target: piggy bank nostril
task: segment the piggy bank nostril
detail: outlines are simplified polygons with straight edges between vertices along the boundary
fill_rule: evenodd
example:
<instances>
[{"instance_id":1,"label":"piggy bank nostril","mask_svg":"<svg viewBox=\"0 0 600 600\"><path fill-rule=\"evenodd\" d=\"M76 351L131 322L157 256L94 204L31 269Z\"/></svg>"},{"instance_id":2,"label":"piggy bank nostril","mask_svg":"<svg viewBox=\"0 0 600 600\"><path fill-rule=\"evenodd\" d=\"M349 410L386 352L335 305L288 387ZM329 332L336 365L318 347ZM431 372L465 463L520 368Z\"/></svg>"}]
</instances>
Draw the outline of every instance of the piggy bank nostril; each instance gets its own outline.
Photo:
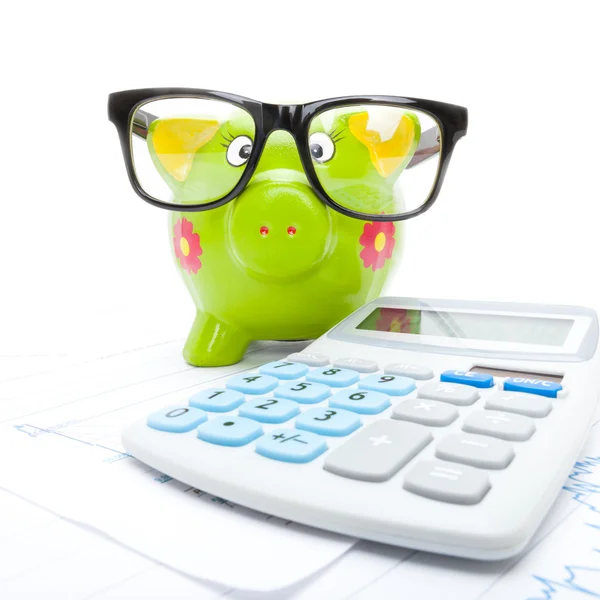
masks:
<instances>
[{"instance_id":1,"label":"piggy bank nostril","mask_svg":"<svg viewBox=\"0 0 600 600\"><path fill-rule=\"evenodd\" d=\"M289 226L287 230L288 235L289 235L293 237L296 233L297 230L296 229L294 226Z\"/></svg>"},{"instance_id":2,"label":"piggy bank nostril","mask_svg":"<svg viewBox=\"0 0 600 600\"><path fill-rule=\"evenodd\" d=\"M267 235L269 232L269 228L266 226L262 226L260 229L260 233L263 237Z\"/></svg>"}]
</instances>

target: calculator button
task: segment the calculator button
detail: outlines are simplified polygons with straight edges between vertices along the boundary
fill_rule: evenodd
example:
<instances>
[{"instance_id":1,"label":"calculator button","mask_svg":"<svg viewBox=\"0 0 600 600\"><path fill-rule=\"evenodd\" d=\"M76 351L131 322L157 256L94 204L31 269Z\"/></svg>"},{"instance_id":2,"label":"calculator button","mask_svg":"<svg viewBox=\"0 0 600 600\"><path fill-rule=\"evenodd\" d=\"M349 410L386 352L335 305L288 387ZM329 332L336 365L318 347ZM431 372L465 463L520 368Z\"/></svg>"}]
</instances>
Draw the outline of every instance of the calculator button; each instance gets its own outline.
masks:
<instances>
[{"instance_id":1,"label":"calculator button","mask_svg":"<svg viewBox=\"0 0 600 600\"><path fill-rule=\"evenodd\" d=\"M242 446L247 444L259 437L263 433L262 428L258 423L253 420L235 416L224 416L211 419L200 425L197 430L197 437L201 440L215 444L226 446Z\"/></svg>"},{"instance_id":2,"label":"calculator button","mask_svg":"<svg viewBox=\"0 0 600 600\"><path fill-rule=\"evenodd\" d=\"M440 427L448 425L454 421L458 416L458 409L449 404L425 399L410 399L402 402L394 407L392 414L392 418L418 423L423 425Z\"/></svg>"},{"instance_id":3,"label":"calculator button","mask_svg":"<svg viewBox=\"0 0 600 600\"><path fill-rule=\"evenodd\" d=\"M295 401L304 404L312 404L320 402L324 400L331 395L330 388L327 386L319 383L303 382L296 382L280 386L274 393L276 397Z\"/></svg>"},{"instance_id":4,"label":"calculator button","mask_svg":"<svg viewBox=\"0 0 600 600\"><path fill-rule=\"evenodd\" d=\"M552 404L550 400L542 396L531 394L504 391L495 393L486 401L485 408L505 411L519 414L530 417L545 417L552 411Z\"/></svg>"},{"instance_id":5,"label":"calculator button","mask_svg":"<svg viewBox=\"0 0 600 600\"><path fill-rule=\"evenodd\" d=\"M453 434L442 439L438 444L436 450L436 457L444 460L457 462L481 468L494 469L503 469L507 467L514 457L513 446L505 441L484 436L469 434Z\"/></svg>"},{"instance_id":6,"label":"calculator button","mask_svg":"<svg viewBox=\"0 0 600 600\"><path fill-rule=\"evenodd\" d=\"M308 432L294 429L278 429L269 432L257 441L256 446L256 452L261 455L271 459L294 463L306 463L312 461L323 453L327 448L327 442L321 437Z\"/></svg>"},{"instance_id":7,"label":"calculator button","mask_svg":"<svg viewBox=\"0 0 600 600\"><path fill-rule=\"evenodd\" d=\"M330 361L329 357L321 354L315 353L311 353L301 352L299 353L293 353L288 356L287 360L296 362L315 367L322 367L328 365Z\"/></svg>"},{"instance_id":8,"label":"calculator button","mask_svg":"<svg viewBox=\"0 0 600 600\"><path fill-rule=\"evenodd\" d=\"M435 500L459 504L470 505L479 503L487 493L491 487L489 479L485 473L473 467L438 461L421 461L406 475L404 482L404 489L413 493Z\"/></svg>"},{"instance_id":9,"label":"calculator button","mask_svg":"<svg viewBox=\"0 0 600 600\"><path fill-rule=\"evenodd\" d=\"M332 396L329 402L330 408L338 408L347 410L361 414L379 414L391 405L390 398L383 393L357 389L339 392Z\"/></svg>"},{"instance_id":10,"label":"calculator button","mask_svg":"<svg viewBox=\"0 0 600 600\"><path fill-rule=\"evenodd\" d=\"M259 371L261 374L268 375L275 377L278 379L289 380L296 379L305 376L308 372L308 368L306 365L299 363L283 361L276 361L264 365L260 367Z\"/></svg>"},{"instance_id":11,"label":"calculator button","mask_svg":"<svg viewBox=\"0 0 600 600\"><path fill-rule=\"evenodd\" d=\"M278 382L277 378L266 375L260 375L256 373L240 373L242 374L235 375L228 379L225 387L247 394L258 395L267 393L276 388L279 382Z\"/></svg>"},{"instance_id":12,"label":"calculator button","mask_svg":"<svg viewBox=\"0 0 600 600\"><path fill-rule=\"evenodd\" d=\"M468 385L479 388L490 388L494 386L494 380L492 375L473 372L467 372L459 370L448 370L441 373L440 380L444 382L457 383Z\"/></svg>"},{"instance_id":13,"label":"calculator button","mask_svg":"<svg viewBox=\"0 0 600 600\"><path fill-rule=\"evenodd\" d=\"M329 408L314 408L304 412L296 419L295 424L296 428L309 431L318 434L332 436L344 436L348 435L360 427L361 423L360 419L355 413L340 409L333 410Z\"/></svg>"},{"instance_id":14,"label":"calculator button","mask_svg":"<svg viewBox=\"0 0 600 600\"><path fill-rule=\"evenodd\" d=\"M352 438L329 454L325 461L324 468L328 471L344 477L366 481L380 482L388 480L400 469L421 451L433 438L431 433L424 427L411 423L382 419L371 424L356 434Z\"/></svg>"},{"instance_id":15,"label":"calculator button","mask_svg":"<svg viewBox=\"0 0 600 600\"><path fill-rule=\"evenodd\" d=\"M519 377L517 378L507 378L504 382L504 390L536 394L548 397L556 398L559 391L562 390L562 385L558 383L535 378L525 378Z\"/></svg>"},{"instance_id":16,"label":"calculator button","mask_svg":"<svg viewBox=\"0 0 600 600\"><path fill-rule=\"evenodd\" d=\"M371 360L356 358L342 358L334 361L332 366L352 369L360 373L369 373L376 372L379 367L377 362Z\"/></svg>"},{"instance_id":17,"label":"calculator button","mask_svg":"<svg viewBox=\"0 0 600 600\"><path fill-rule=\"evenodd\" d=\"M359 388L380 392L393 396L401 396L406 395L413 391L416 387L415 381L411 378L393 375L384 375L376 374L367 377L360 381Z\"/></svg>"},{"instance_id":18,"label":"calculator button","mask_svg":"<svg viewBox=\"0 0 600 600\"><path fill-rule=\"evenodd\" d=\"M415 365L400 363L394 363L386 366L384 369L385 374L405 376L418 380L425 380L433 378L434 374L432 368Z\"/></svg>"},{"instance_id":19,"label":"calculator button","mask_svg":"<svg viewBox=\"0 0 600 600\"><path fill-rule=\"evenodd\" d=\"M334 387L346 387L356 383L359 379L359 373L350 369L338 368L330 368L312 371L306 376L307 381L315 382Z\"/></svg>"},{"instance_id":20,"label":"calculator button","mask_svg":"<svg viewBox=\"0 0 600 600\"><path fill-rule=\"evenodd\" d=\"M256 420L262 423L268 423L279 424L289 420L299 414L300 411L298 403L288 400L271 398L267 399L261 398L247 402L241 406L238 412L240 416Z\"/></svg>"},{"instance_id":21,"label":"calculator button","mask_svg":"<svg viewBox=\"0 0 600 600\"><path fill-rule=\"evenodd\" d=\"M472 404L480 397L477 389L466 385L443 382L432 381L422 386L418 392L418 397L446 402L460 406L467 406Z\"/></svg>"},{"instance_id":22,"label":"calculator button","mask_svg":"<svg viewBox=\"0 0 600 600\"><path fill-rule=\"evenodd\" d=\"M535 431L535 424L533 420L527 417L521 415L495 411L485 410L471 412L466 419L462 428L465 432L487 435L510 441L524 441L530 438Z\"/></svg>"},{"instance_id":23,"label":"calculator button","mask_svg":"<svg viewBox=\"0 0 600 600\"><path fill-rule=\"evenodd\" d=\"M189 402L190 406L203 409L207 411L216 412L228 412L240 406L244 401L244 396L239 392L232 390L227 390L215 388L210 388L201 391L190 397Z\"/></svg>"},{"instance_id":24,"label":"calculator button","mask_svg":"<svg viewBox=\"0 0 600 600\"><path fill-rule=\"evenodd\" d=\"M147 425L152 428L162 431L176 433L184 433L192 430L202 423L207 420L208 416L204 411L197 408L182 406L171 406L155 412L148 416L147 421Z\"/></svg>"}]
</instances>

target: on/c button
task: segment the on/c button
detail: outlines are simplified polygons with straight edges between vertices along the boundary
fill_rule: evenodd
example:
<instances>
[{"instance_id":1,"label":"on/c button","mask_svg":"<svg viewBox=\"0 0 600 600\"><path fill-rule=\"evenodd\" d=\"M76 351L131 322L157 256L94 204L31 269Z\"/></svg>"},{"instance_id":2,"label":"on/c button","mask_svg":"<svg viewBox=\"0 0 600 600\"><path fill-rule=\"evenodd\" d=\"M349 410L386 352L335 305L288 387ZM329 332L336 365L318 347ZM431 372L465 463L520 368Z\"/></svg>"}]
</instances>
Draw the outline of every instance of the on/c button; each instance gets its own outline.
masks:
<instances>
[{"instance_id":1,"label":"on/c button","mask_svg":"<svg viewBox=\"0 0 600 600\"><path fill-rule=\"evenodd\" d=\"M504 383L504 390L536 394L552 398L556 398L559 391L563 389L562 385L558 383L541 379L533 378L516 377L516 378L507 378Z\"/></svg>"}]
</instances>

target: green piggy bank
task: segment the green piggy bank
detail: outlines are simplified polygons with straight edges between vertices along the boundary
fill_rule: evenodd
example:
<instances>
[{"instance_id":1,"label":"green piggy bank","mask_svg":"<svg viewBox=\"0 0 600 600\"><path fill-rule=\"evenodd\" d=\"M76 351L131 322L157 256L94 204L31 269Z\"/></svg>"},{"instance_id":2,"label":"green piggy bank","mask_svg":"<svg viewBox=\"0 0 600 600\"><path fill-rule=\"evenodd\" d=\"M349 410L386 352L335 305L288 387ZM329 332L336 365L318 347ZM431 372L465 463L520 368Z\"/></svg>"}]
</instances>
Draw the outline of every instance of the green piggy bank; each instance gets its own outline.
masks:
<instances>
[{"instance_id":1,"label":"green piggy bank","mask_svg":"<svg viewBox=\"0 0 600 600\"><path fill-rule=\"evenodd\" d=\"M274 131L268 139L256 169L246 188L232 201L215 209L199 212L171 212L169 225L175 261L198 310L183 351L186 362L198 366L223 366L241 361L250 342L257 340L300 340L317 338L357 308L379 295L401 253L402 235L401 223L364 221L344 215L328 207L315 194L306 177L294 139L287 131ZM387 126L392 130L383 143L378 132L369 128L366 108L345 109L325 120L317 117L311 124L310 151L319 180L330 183L347 207L373 214L397 210L402 201L394 185L418 146L420 134L419 118L408 111ZM234 188L251 151L254 129L250 118L242 109L224 119L208 115L157 118L149 125L146 143L154 167L179 204L196 201L198 197L213 201Z\"/></svg>"}]
</instances>

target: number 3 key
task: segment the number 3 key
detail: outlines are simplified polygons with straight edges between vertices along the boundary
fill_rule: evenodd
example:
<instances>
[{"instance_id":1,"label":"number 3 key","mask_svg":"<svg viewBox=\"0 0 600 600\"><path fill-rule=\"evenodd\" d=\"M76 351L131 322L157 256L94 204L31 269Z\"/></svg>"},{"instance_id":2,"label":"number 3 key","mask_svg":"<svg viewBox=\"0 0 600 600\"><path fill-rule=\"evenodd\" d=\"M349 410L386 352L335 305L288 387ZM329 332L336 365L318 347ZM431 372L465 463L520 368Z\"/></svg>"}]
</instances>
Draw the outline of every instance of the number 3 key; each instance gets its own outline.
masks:
<instances>
[{"instance_id":1,"label":"number 3 key","mask_svg":"<svg viewBox=\"0 0 600 600\"><path fill-rule=\"evenodd\" d=\"M325 408L314 408L304 412L297 418L295 423L297 429L307 430L317 434L331 436L347 436L361 426L361 419L354 413L344 410L332 410Z\"/></svg>"}]
</instances>

